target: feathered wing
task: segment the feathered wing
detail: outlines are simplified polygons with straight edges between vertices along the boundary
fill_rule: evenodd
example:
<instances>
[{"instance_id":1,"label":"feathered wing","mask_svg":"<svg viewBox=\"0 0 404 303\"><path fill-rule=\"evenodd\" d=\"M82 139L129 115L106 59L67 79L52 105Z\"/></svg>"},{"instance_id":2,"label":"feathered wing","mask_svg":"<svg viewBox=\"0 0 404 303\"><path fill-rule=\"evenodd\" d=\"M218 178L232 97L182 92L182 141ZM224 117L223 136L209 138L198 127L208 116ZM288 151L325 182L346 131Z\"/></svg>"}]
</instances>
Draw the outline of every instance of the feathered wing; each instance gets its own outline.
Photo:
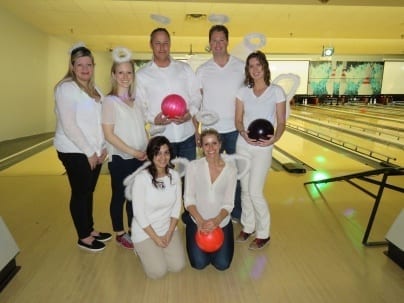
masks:
<instances>
[{"instance_id":1,"label":"feathered wing","mask_svg":"<svg viewBox=\"0 0 404 303\"><path fill-rule=\"evenodd\" d=\"M151 162L150 161L146 161L146 162L130 175L125 178L123 182L123 183L125 187L125 196L128 200L132 201L132 191L134 183L135 178L138 174L149 166L150 166Z\"/></svg>"},{"instance_id":2,"label":"feathered wing","mask_svg":"<svg viewBox=\"0 0 404 303\"><path fill-rule=\"evenodd\" d=\"M290 100L292 99L296 92L300 84L300 77L295 74L289 73L287 74L281 74L276 77L272 82L274 84L281 86L285 93L286 99L286 118L288 118L290 114Z\"/></svg>"},{"instance_id":3,"label":"feathered wing","mask_svg":"<svg viewBox=\"0 0 404 303\"><path fill-rule=\"evenodd\" d=\"M188 159L180 157L177 157L171 161L175 166L176 169L180 176L180 177L184 177L185 176L186 168L190 161Z\"/></svg>"},{"instance_id":4,"label":"feathered wing","mask_svg":"<svg viewBox=\"0 0 404 303\"><path fill-rule=\"evenodd\" d=\"M245 175L249 170L251 165L250 164L250 160L246 157L242 155L238 154L233 154L227 155L229 154L223 154L222 156L225 161L234 161L238 170L238 173L237 178L240 179L244 177Z\"/></svg>"}]
</instances>

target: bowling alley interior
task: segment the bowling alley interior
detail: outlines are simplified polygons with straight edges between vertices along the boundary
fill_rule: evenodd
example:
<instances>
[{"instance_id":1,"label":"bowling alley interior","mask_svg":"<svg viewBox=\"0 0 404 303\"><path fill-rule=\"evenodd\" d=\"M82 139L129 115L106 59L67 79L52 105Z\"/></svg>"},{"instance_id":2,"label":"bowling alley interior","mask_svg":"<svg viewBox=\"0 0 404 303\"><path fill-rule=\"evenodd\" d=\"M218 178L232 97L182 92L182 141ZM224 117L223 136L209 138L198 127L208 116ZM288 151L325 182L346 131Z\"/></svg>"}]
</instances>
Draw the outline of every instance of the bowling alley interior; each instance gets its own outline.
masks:
<instances>
[{"instance_id":1,"label":"bowling alley interior","mask_svg":"<svg viewBox=\"0 0 404 303\"><path fill-rule=\"evenodd\" d=\"M217 1L55 0L0 0L1 65L0 160L0 303L42 303L177 302L242 303L246 302L337 303L399 303L404 299L404 2L400 0L221 0ZM267 54L272 80L284 88L286 94L295 85L296 92L288 99L286 130L274 147L272 165L265 183L264 192L271 214L271 243L260 250L249 250L246 243L235 243L234 257L229 269L220 272L211 266L196 271L187 263L185 269L156 280L147 278L135 253L116 244L114 239L106 243L105 251L95 253L77 248L77 237L69 211L70 188L65 170L58 158L53 143L56 120L54 109L54 86L66 74L70 47L81 40L92 50L95 58L95 82L105 95L110 90L111 50L121 45L132 50L137 69L152 58L149 42L151 30L160 26L171 32L171 58L187 62L194 70L211 57L208 38L209 27L223 23L229 30L229 53L244 60L251 51L260 50ZM108 167L104 162L94 195L94 216L97 229L112 233L109 209L111 191ZM233 222L235 236L243 229L239 222ZM178 229L185 240L185 225L179 220ZM292 83L290 73L299 80Z\"/></svg>"}]
</instances>

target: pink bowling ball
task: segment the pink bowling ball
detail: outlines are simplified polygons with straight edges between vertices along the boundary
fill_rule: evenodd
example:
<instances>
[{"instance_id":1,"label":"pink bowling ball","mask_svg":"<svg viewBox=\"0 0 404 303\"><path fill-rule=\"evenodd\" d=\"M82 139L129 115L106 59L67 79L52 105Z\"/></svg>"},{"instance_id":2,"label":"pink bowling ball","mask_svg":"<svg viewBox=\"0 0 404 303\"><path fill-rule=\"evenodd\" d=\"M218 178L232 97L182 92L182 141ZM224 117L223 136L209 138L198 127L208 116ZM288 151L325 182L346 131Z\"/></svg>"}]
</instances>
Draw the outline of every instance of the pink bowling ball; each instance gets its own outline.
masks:
<instances>
[{"instance_id":1,"label":"pink bowling ball","mask_svg":"<svg viewBox=\"0 0 404 303\"><path fill-rule=\"evenodd\" d=\"M169 118L181 117L185 114L187 110L187 106L186 102L182 96L175 94L170 94L163 99L161 106L161 110L163 114L164 115Z\"/></svg>"}]
</instances>

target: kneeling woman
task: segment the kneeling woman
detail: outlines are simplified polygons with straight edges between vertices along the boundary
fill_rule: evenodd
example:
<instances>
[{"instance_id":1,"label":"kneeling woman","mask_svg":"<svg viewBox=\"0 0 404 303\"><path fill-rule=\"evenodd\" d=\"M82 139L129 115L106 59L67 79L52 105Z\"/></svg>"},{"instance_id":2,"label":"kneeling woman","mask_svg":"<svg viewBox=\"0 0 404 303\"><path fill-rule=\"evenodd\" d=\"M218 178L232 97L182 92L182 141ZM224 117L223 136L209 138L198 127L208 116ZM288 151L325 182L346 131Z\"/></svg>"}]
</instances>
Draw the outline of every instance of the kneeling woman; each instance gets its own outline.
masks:
<instances>
[{"instance_id":1,"label":"kneeling woman","mask_svg":"<svg viewBox=\"0 0 404 303\"><path fill-rule=\"evenodd\" d=\"M182 196L180 175L173 169L174 165L171 162L172 152L170 143L166 137L160 136L152 138L149 142L146 150L147 156L151 163L144 166L125 179L126 191L127 198L131 200L135 196L137 201L133 205L132 240L135 245L135 251L139 257L143 266L145 272L148 277L155 279L163 277L168 271L177 272L182 270L185 266L185 255L181 238L177 228L177 224L181 209L181 200Z\"/></svg>"},{"instance_id":2,"label":"kneeling woman","mask_svg":"<svg viewBox=\"0 0 404 303\"><path fill-rule=\"evenodd\" d=\"M201 134L201 147L205 157L190 162L187 166L185 178L185 188L184 203L186 210L190 213L185 212L186 232L186 243L188 256L192 267L198 269L202 269L211 264L219 270L224 270L229 268L233 258L234 246L233 226L231 221L230 214L234 206L234 200L237 178L237 168L233 161L226 161L220 156L221 140L220 135L216 130L210 129L206 129ZM215 252L210 253L202 251L198 246L195 239L196 232L208 232L213 230L217 227L222 228L224 233L224 242L220 249Z\"/></svg>"}]
</instances>

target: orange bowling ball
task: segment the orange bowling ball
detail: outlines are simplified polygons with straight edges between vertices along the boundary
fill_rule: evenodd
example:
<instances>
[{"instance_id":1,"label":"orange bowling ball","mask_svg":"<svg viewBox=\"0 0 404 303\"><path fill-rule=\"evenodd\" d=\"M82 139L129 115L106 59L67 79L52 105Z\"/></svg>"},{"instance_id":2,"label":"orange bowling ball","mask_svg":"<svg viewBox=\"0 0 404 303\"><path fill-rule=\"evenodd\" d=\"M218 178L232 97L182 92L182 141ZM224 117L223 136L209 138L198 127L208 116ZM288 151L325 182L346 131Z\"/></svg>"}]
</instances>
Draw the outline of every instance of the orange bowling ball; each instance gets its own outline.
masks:
<instances>
[{"instance_id":1,"label":"orange bowling ball","mask_svg":"<svg viewBox=\"0 0 404 303\"><path fill-rule=\"evenodd\" d=\"M197 231L195 235L196 242L198 246L202 251L210 253L214 252L220 249L223 243L224 239L224 235L223 230L219 227L216 228L210 232L201 231Z\"/></svg>"}]
</instances>

